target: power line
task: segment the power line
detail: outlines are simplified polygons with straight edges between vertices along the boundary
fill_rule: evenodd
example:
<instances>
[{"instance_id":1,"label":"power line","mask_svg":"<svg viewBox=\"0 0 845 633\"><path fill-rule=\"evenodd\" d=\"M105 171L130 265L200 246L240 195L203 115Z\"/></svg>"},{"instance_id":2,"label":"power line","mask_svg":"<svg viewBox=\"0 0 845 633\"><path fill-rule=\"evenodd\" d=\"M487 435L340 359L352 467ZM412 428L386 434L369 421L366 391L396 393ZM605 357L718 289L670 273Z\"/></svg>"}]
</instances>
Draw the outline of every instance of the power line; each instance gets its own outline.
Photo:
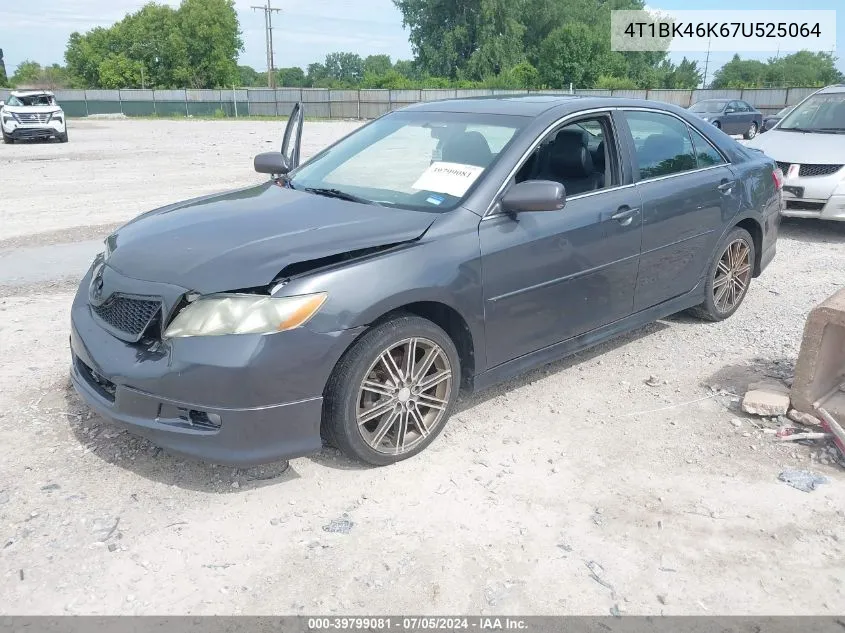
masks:
<instances>
[{"instance_id":1,"label":"power line","mask_svg":"<svg viewBox=\"0 0 845 633\"><path fill-rule=\"evenodd\" d=\"M268 87L275 88L276 84L274 56L272 15L275 11L281 13L281 9L271 7L270 0L267 0L266 6L252 6L252 10L260 10L264 12L265 26L266 57L268 73Z\"/></svg>"}]
</instances>

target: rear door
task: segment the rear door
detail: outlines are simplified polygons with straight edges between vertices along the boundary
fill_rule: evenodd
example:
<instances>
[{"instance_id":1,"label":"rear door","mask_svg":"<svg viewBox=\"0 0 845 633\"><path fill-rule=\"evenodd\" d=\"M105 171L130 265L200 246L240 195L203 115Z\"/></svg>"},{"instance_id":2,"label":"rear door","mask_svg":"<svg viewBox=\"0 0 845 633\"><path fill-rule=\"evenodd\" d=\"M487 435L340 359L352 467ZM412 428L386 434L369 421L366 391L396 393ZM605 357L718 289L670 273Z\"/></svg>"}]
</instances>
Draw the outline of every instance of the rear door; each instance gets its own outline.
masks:
<instances>
[{"instance_id":1,"label":"rear door","mask_svg":"<svg viewBox=\"0 0 845 633\"><path fill-rule=\"evenodd\" d=\"M736 213L738 205L734 176L723 155L697 131L680 118L667 112L642 109L625 109L624 115L633 143L631 160L635 167L635 177L642 202L643 216L642 250L634 301L634 311L640 311L690 292L700 281L727 219Z\"/></svg>"}]
</instances>

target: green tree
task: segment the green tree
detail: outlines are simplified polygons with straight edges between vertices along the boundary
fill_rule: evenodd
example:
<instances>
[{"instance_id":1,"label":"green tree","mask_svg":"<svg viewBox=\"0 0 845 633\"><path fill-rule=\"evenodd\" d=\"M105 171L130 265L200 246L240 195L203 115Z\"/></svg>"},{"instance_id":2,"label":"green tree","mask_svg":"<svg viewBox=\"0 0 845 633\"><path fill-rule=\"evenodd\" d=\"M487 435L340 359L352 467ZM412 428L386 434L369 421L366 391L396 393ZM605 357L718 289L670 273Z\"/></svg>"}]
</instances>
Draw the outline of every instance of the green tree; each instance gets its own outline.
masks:
<instances>
[{"instance_id":1,"label":"green tree","mask_svg":"<svg viewBox=\"0 0 845 633\"><path fill-rule=\"evenodd\" d=\"M262 73L250 66L244 65L238 65L238 85L242 87L261 87L267 85L267 77L266 73Z\"/></svg>"},{"instance_id":2,"label":"green tree","mask_svg":"<svg viewBox=\"0 0 845 633\"><path fill-rule=\"evenodd\" d=\"M16 87L22 86L35 85L39 83L42 76L42 68L40 64L31 60L25 60L18 65L10 80L11 84Z\"/></svg>"},{"instance_id":3,"label":"green tree","mask_svg":"<svg viewBox=\"0 0 845 633\"><path fill-rule=\"evenodd\" d=\"M304 87L306 84L306 77L302 68L298 67L291 67L287 68L282 68L277 70L277 84L281 87Z\"/></svg>"},{"instance_id":4,"label":"green tree","mask_svg":"<svg viewBox=\"0 0 845 633\"><path fill-rule=\"evenodd\" d=\"M142 75L145 85L163 88L181 87L204 88L230 86L238 82L240 75L236 57L243 47L233 0L183 0L178 9L151 3L108 28L98 27L84 34L72 33L64 56L70 72L89 87L101 87L119 80L136 82L120 87L140 87ZM102 78L101 69L107 74Z\"/></svg>"},{"instance_id":5,"label":"green tree","mask_svg":"<svg viewBox=\"0 0 845 633\"><path fill-rule=\"evenodd\" d=\"M592 87L601 75L612 71L612 66L610 52L598 33L583 23L572 23L558 28L551 32L541 45L539 55L539 68L542 81L551 88L556 89L568 87L570 83L575 87Z\"/></svg>"},{"instance_id":6,"label":"green tree","mask_svg":"<svg viewBox=\"0 0 845 633\"><path fill-rule=\"evenodd\" d=\"M365 58L363 62L363 73L373 75L384 75L391 71L393 66L389 55L383 54L379 54L377 55L371 55Z\"/></svg>"},{"instance_id":7,"label":"green tree","mask_svg":"<svg viewBox=\"0 0 845 633\"><path fill-rule=\"evenodd\" d=\"M660 66L663 73L661 80L661 87L671 89L695 89L701 84L702 78L702 73L698 68L697 61L690 61L685 56L678 66L674 66L667 60Z\"/></svg>"},{"instance_id":8,"label":"green tree","mask_svg":"<svg viewBox=\"0 0 845 633\"><path fill-rule=\"evenodd\" d=\"M767 65L759 60L742 60L737 53L731 61L721 67L715 74L710 87L715 88L729 88L762 87L766 81Z\"/></svg>"},{"instance_id":9,"label":"green tree","mask_svg":"<svg viewBox=\"0 0 845 633\"><path fill-rule=\"evenodd\" d=\"M320 63L316 62L308 65L306 75L306 84L310 87L314 87L321 82L327 79L327 74L326 67Z\"/></svg>"},{"instance_id":10,"label":"green tree","mask_svg":"<svg viewBox=\"0 0 845 633\"><path fill-rule=\"evenodd\" d=\"M610 90L615 90L636 89L637 85L635 81L626 77L618 77L611 75L600 75L594 87L599 89Z\"/></svg>"},{"instance_id":11,"label":"green tree","mask_svg":"<svg viewBox=\"0 0 845 633\"><path fill-rule=\"evenodd\" d=\"M845 81L845 77L836 67L836 57L829 53L823 52L814 53L807 51L801 51L776 59L769 59L765 75L765 85L815 87L833 84Z\"/></svg>"},{"instance_id":12,"label":"green tree","mask_svg":"<svg viewBox=\"0 0 845 633\"><path fill-rule=\"evenodd\" d=\"M344 52L335 52L327 55L324 64L327 78L334 81L343 82L353 84L358 82L364 76L364 63L360 55L354 53Z\"/></svg>"}]
</instances>

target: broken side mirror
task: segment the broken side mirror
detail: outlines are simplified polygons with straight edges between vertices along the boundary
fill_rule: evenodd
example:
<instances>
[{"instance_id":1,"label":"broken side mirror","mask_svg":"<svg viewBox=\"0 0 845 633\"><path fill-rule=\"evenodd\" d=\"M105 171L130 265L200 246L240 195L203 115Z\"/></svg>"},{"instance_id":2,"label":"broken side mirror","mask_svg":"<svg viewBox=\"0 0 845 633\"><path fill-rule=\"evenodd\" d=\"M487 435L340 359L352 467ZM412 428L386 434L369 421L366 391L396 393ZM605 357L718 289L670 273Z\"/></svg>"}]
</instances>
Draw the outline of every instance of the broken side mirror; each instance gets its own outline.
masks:
<instances>
[{"instance_id":1,"label":"broken side mirror","mask_svg":"<svg viewBox=\"0 0 845 633\"><path fill-rule=\"evenodd\" d=\"M255 156L254 161L254 168L256 172L274 175L284 175L290 171L290 167L286 158L279 152L267 152Z\"/></svg>"},{"instance_id":2,"label":"broken side mirror","mask_svg":"<svg viewBox=\"0 0 845 633\"><path fill-rule=\"evenodd\" d=\"M521 182L510 188L502 198L501 203L503 210L509 213L549 211L555 211L563 209L566 203L566 195L564 186L559 182L539 180Z\"/></svg>"}]
</instances>

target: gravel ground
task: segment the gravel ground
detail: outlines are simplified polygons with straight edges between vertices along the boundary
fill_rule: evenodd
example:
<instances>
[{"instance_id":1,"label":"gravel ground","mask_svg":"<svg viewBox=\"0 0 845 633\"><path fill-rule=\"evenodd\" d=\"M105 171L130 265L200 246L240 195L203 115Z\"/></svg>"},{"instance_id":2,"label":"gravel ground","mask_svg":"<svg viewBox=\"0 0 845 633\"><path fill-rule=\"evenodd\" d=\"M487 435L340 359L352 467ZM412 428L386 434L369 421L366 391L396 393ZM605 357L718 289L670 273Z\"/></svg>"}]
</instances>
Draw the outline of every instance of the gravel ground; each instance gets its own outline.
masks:
<instances>
[{"instance_id":1,"label":"gravel ground","mask_svg":"<svg viewBox=\"0 0 845 633\"><path fill-rule=\"evenodd\" d=\"M93 417L68 388L68 312L78 272L57 269L37 283L0 286L0 430L6 450L0 464L0 614L458 613L497 614L829 614L845 612L845 476L820 447L778 444L764 431L777 423L740 414L736 396L754 379L791 377L806 313L845 280L845 226L785 221L776 260L753 285L743 308L729 321L713 325L676 315L486 392L463 398L443 435L423 455L386 469L363 468L328 449L316 456L244 471L180 460ZM152 206L261 180L251 169L251 155L279 145L282 123L240 121L71 121L69 144L0 146L0 171L6 184L0 214L0 257L20 247L46 247L103 237L117 224ZM306 123L304 155L356 127L356 122ZM810 494L791 488L776 478L784 468L808 468L830 479Z\"/></svg>"}]
</instances>

